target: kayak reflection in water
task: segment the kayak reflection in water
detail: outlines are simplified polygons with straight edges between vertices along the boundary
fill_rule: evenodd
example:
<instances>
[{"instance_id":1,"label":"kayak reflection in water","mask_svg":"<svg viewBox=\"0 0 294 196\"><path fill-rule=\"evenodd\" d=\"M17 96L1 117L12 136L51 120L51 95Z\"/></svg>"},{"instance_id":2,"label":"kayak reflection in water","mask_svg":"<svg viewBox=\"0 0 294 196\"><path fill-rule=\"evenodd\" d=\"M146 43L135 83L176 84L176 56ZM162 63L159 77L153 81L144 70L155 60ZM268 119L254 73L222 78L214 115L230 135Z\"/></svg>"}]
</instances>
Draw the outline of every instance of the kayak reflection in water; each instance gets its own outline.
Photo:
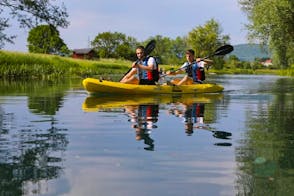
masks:
<instances>
[{"instance_id":1,"label":"kayak reflection in water","mask_svg":"<svg viewBox=\"0 0 294 196\"><path fill-rule=\"evenodd\" d=\"M136 133L136 140L141 141L139 140L143 140L146 145L148 145L148 147L144 147L145 151L146 150L154 151L154 141L150 136L152 129L156 128L158 127L154 124L158 121L159 105L140 105L138 106L125 106L125 110L129 117L130 117L129 121L133 123L132 126L135 129Z\"/></svg>"},{"instance_id":2,"label":"kayak reflection in water","mask_svg":"<svg viewBox=\"0 0 294 196\"><path fill-rule=\"evenodd\" d=\"M195 103L183 104L182 102L182 108L179 108L177 104L172 108L168 112L178 117L182 117L185 125L185 131L188 136L192 135L194 131L194 128L209 131L213 133L213 137L220 139L226 140L230 140L232 135L230 132L222 131L215 130L215 129L204 123L204 118L205 104L203 103ZM222 142L220 143L215 143L215 145L222 146L231 146L231 143L226 142Z\"/></svg>"}]
</instances>

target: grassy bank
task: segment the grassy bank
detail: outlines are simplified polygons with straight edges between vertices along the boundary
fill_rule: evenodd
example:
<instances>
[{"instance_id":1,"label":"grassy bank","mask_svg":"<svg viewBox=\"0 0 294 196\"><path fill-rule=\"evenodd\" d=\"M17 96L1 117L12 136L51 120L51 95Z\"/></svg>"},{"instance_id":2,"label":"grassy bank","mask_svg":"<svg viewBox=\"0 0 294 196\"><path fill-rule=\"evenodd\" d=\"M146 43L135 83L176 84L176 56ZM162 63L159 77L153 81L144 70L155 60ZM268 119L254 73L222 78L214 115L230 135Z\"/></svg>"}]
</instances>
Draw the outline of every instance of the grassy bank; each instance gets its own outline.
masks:
<instances>
[{"instance_id":1,"label":"grassy bank","mask_svg":"<svg viewBox=\"0 0 294 196\"><path fill-rule=\"evenodd\" d=\"M257 70L249 69L228 69L216 70L212 70L210 71L219 74L245 74L262 75L276 75L292 77L294 76L294 69L289 68L289 69L282 70L264 69L255 69Z\"/></svg>"},{"instance_id":2,"label":"grassy bank","mask_svg":"<svg viewBox=\"0 0 294 196\"><path fill-rule=\"evenodd\" d=\"M292 65L291 68L286 69L282 70L278 69L265 69L267 68L259 69L245 69L233 68L235 69L229 68L224 68L220 70L214 69L213 66L207 71L206 72L216 73L217 74L244 74L263 75L276 75L283 76L294 77L294 65ZM164 66L166 71L172 68L171 66ZM174 69L178 69L180 66L179 64L179 67L174 68Z\"/></svg>"},{"instance_id":3,"label":"grassy bank","mask_svg":"<svg viewBox=\"0 0 294 196\"><path fill-rule=\"evenodd\" d=\"M0 77L5 78L37 78L60 77L84 77L93 75L97 75L118 74L125 73L129 69L131 62L123 60L103 59L95 61L74 59L66 57L62 57L53 55L37 54L26 53L16 52L0 51Z\"/></svg>"},{"instance_id":4,"label":"grassy bank","mask_svg":"<svg viewBox=\"0 0 294 196\"><path fill-rule=\"evenodd\" d=\"M106 76L115 74L122 75L130 68L131 63L130 61L113 59L102 59L94 61L90 60L82 60L52 55L38 54L16 52L0 51L0 78L48 78L78 77L83 77L81 78L96 76ZM228 69L218 70L210 69L209 72L213 72L219 74L268 74L290 76L294 76L294 67L286 70L256 69L258 70L246 69ZM165 70L170 70L173 66L165 65L159 65ZM178 68L176 65L174 69Z\"/></svg>"}]
</instances>

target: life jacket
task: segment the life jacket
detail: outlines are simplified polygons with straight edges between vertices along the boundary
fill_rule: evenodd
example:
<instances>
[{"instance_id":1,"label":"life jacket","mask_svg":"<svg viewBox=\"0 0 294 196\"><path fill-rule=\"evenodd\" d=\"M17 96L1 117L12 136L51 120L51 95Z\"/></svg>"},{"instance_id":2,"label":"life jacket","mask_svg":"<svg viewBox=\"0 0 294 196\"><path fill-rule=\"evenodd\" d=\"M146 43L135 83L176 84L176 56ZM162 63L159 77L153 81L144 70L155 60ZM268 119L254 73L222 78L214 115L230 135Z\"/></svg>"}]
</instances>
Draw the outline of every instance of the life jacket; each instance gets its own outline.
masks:
<instances>
[{"instance_id":1,"label":"life jacket","mask_svg":"<svg viewBox=\"0 0 294 196\"><path fill-rule=\"evenodd\" d=\"M156 58L152 57L154 58L155 62L155 69L151 70L153 71L148 71L140 69L139 70L139 78L141 79L157 82L159 79L159 68L158 64L156 60ZM148 66L148 61L150 57L151 57L153 56L147 56L147 57L143 59L142 64L142 65L147 66Z\"/></svg>"},{"instance_id":2,"label":"life jacket","mask_svg":"<svg viewBox=\"0 0 294 196\"><path fill-rule=\"evenodd\" d=\"M197 79L201 81L204 81L205 79L205 75L204 62L202 62L198 63L199 67L198 65L197 75ZM202 63L204 64L199 64Z\"/></svg>"},{"instance_id":3,"label":"life jacket","mask_svg":"<svg viewBox=\"0 0 294 196\"><path fill-rule=\"evenodd\" d=\"M192 64L188 64L188 65L185 70L188 75L188 76L193 78L193 82L199 83L203 83L203 82L205 79L205 73L204 68L199 66L196 61L193 61Z\"/></svg>"}]
</instances>

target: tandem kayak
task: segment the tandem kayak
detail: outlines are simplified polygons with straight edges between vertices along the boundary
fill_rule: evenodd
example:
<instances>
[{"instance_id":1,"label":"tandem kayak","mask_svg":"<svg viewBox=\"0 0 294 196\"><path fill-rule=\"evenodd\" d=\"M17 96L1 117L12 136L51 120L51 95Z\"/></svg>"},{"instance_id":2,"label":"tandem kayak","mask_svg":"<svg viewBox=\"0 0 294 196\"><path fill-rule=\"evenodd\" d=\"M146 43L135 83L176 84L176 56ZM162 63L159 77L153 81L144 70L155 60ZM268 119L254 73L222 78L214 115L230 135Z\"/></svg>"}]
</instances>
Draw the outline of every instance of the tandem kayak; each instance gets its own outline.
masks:
<instances>
[{"instance_id":1,"label":"tandem kayak","mask_svg":"<svg viewBox=\"0 0 294 196\"><path fill-rule=\"evenodd\" d=\"M171 85L145 85L127 84L116 82L91 78L85 78L82 83L85 89L91 94L101 94L99 93L106 94L136 94L140 95L145 94L184 94L207 93L213 93L222 92L224 88L220 85L214 84L197 84L177 86Z\"/></svg>"}]
</instances>

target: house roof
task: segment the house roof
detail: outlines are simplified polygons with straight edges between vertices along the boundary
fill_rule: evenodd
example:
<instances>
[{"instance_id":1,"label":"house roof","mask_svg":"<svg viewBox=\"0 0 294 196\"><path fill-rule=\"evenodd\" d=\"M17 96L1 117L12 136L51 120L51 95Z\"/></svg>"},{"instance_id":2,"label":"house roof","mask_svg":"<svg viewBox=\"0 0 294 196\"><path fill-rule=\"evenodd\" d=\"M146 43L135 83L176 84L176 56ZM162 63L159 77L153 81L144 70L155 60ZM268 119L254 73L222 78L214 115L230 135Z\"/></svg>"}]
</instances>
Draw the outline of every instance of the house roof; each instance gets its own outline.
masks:
<instances>
[{"instance_id":1,"label":"house roof","mask_svg":"<svg viewBox=\"0 0 294 196\"><path fill-rule=\"evenodd\" d=\"M91 48L84 48L82 49L74 49L73 52L77 54L87 54L91 52L92 51L94 50Z\"/></svg>"}]
</instances>

